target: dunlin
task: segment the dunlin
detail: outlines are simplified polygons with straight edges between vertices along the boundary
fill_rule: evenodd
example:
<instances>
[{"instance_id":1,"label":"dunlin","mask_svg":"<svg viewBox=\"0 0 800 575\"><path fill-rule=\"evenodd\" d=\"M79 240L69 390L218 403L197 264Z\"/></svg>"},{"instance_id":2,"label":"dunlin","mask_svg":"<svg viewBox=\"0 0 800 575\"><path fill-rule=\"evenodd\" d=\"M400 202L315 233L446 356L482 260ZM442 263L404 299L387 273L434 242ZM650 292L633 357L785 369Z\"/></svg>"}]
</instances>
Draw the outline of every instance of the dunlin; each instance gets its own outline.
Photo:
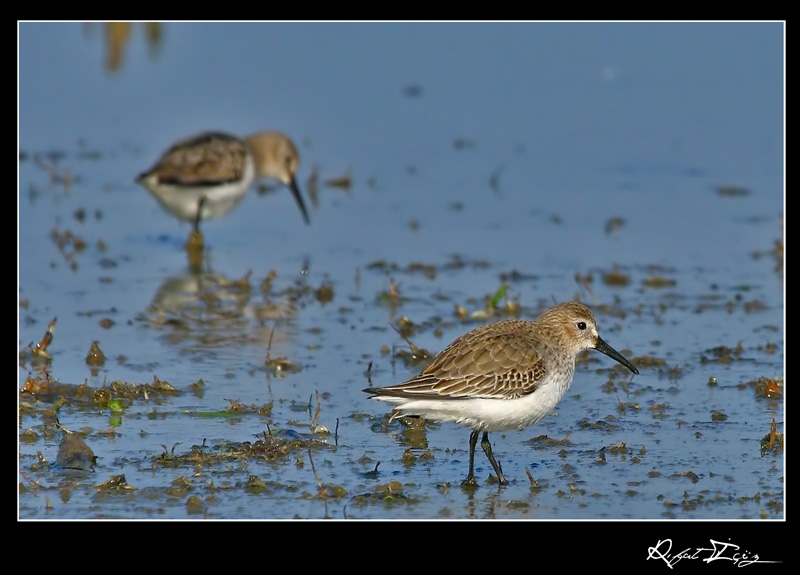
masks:
<instances>
[{"instance_id":1,"label":"dunlin","mask_svg":"<svg viewBox=\"0 0 800 575\"><path fill-rule=\"evenodd\" d=\"M219 132L205 132L173 144L149 170L139 175L136 181L147 189L169 213L181 220L193 223L195 232L199 231L199 221L219 217L227 213L241 201L249 187L259 177L276 179L290 188L306 222L309 223L308 213L296 181L296 173L299 162L299 152L289 138L279 132L265 131L242 138Z\"/></svg>"},{"instance_id":2,"label":"dunlin","mask_svg":"<svg viewBox=\"0 0 800 575\"><path fill-rule=\"evenodd\" d=\"M474 456L478 437L482 432L481 445L502 486L508 483L494 455L487 435L491 432L522 429L539 421L553 409L563 396L573 380L576 356L585 349L594 349L610 357L638 375L638 370L631 362L601 339L594 316L588 307L578 302L565 302L548 309L533 321L507 320L477 327L456 339L437 355L431 364L418 375L400 385L378 388L371 387L363 390L378 399L395 405L389 421L402 416L417 416L440 422L454 422L472 429L469 441L469 472L462 486L477 485L474 474Z\"/></svg>"}]
</instances>

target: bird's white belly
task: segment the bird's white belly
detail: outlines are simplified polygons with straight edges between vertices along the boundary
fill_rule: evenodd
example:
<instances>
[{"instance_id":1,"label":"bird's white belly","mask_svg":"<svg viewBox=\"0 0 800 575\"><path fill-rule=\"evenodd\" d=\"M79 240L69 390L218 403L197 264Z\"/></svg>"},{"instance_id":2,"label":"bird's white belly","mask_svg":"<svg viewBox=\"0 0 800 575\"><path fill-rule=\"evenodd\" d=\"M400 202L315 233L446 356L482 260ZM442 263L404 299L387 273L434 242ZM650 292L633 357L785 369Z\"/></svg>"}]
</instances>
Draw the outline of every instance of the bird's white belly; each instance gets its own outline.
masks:
<instances>
[{"instance_id":1,"label":"bird's white belly","mask_svg":"<svg viewBox=\"0 0 800 575\"><path fill-rule=\"evenodd\" d=\"M183 221L194 222L197 214L197 207L201 198L205 198L201 215L202 220L217 218L227 213L242 200L255 177L255 168L252 160L249 156L246 161L242 177L234 181L201 186L186 186L160 183L156 185L148 185L147 188L150 192L169 213Z\"/></svg>"},{"instance_id":2,"label":"bird's white belly","mask_svg":"<svg viewBox=\"0 0 800 575\"><path fill-rule=\"evenodd\" d=\"M487 399L479 398L450 400L401 398L390 396L381 396L376 398L394 405L405 415L414 415L442 422L448 421L483 431L491 431L520 430L539 421L554 409L569 387L569 379L562 383L554 383L538 389L533 393L516 399Z\"/></svg>"}]
</instances>

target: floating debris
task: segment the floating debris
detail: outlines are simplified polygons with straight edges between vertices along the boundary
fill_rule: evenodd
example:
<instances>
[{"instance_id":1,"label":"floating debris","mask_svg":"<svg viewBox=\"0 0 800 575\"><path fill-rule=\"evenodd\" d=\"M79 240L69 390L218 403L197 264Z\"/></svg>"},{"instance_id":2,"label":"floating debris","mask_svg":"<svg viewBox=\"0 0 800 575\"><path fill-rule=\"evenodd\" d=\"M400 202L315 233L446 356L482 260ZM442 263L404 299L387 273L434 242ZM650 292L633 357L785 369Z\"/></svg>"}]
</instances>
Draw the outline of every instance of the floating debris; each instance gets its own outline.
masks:
<instances>
[{"instance_id":1,"label":"floating debris","mask_svg":"<svg viewBox=\"0 0 800 575\"><path fill-rule=\"evenodd\" d=\"M35 346L32 341L28 346L21 351L19 355L21 360L23 360L29 355L34 357L48 360L53 359L47 351L48 346L52 343L54 329L57 319L55 316L49 324L46 332L40 341Z\"/></svg>"},{"instance_id":2,"label":"floating debris","mask_svg":"<svg viewBox=\"0 0 800 575\"><path fill-rule=\"evenodd\" d=\"M64 469L68 469L84 471L89 471L93 470L97 458L79 434L67 430L59 425L59 427L65 434L60 443L56 460L57 465Z\"/></svg>"},{"instance_id":3,"label":"floating debris","mask_svg":"<svg viewBox=\"0 0 800 575\"><path fill-rule=\"evenodd\" d=\"M606 285L615 286L627 286L630 281L630 277L626 274L623 273L618 270L613 270L608 272L603 275L603 280Z\"/></svg>"},{"instance_id":4,"label":"floating debris","mask_svg":"<svg viewBox=\"0 0 800 575\"><path fill-rule=\"evenodd\" d=\"M717 194L721 196L736 197L742 197L750 194L750 190L747 188L742 186L734 185L721 185L716 188Z\"/></svg>"},{"instance_id":5,"label":"floating debris","mask_svg":"<svg viewBox=\"0 0 800 575\"><path fill-rule=\"evenodd\" d=\"M126 483L127 482L124 474L110 477L109 479L102 483L97 485L98 490L109 491L114 491L133 490L136 488Z\"/></svg>"},{"instance_id":6,"label":"floating debris","mask_svg":"<svg viewBox=\"0 0 800 575\"><path fill-rule=\"evenodd\" d=\"M656 288L660 288L673 287L677 285L677 281L672 279L667 278L660 276L649 276L643 280L643 285L647 287Z\"/></svg>"},{"instance_id":7,"label":"floating debris","mask_svg":"<svg viewBox=\"0 0 800 575\"><path fill-rule=\"evenodd\" d=\"M771 452L776 455L782 453L784 449L784 434L777 431L777 425L775 420L773 419L771 424L770 431L767 435L762 438L760 443L762 456L769 452Z\"/></svg>"},{"instance_id":8,"label":"floating debris","mask_svg":"<svg viewBox=\"0 0 800 575\"><path fill-rule=\"evenodd\" d=\"M625 224L625 219L621 217L614 217L606 221L605 227L605 233L608 235L615 233L621 229Z\"/></svg>"},{"instance_id":9,"label":"floating debris","mask_svg":"<svg viewBox=\"0 0 800 575\"><path fill-rule=\"evenodd\" d=\"M324 181L324 186L331 188L338 188L342 189L346 191L350 189L352 184L352 176L348 173L341 176L330 178Z\"/></svg>"},{"instance_id":10,"label":"floating debris","mask_svg":"<svg viewBox=\"0 0 800 575\"><path fill-rule=\"evenodd\" d=\"M85 359L86 365L97 367L105 365L105 355L102 351L99 346L99 341L95 340L92 343Z\"/></svg>"}]
</instances>

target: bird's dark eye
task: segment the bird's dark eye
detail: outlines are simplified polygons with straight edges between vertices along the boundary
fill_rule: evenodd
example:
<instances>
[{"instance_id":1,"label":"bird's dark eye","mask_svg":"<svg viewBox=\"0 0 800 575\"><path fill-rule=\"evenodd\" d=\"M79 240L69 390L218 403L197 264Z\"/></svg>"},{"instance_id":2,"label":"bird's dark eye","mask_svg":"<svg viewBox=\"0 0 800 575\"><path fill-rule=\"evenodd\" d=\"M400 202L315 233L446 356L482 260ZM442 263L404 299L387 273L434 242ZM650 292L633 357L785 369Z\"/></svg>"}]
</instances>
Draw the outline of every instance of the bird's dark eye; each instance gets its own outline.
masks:
<instances>
[{"instance_id":1,"label":"bird's dark eye","mask_svg":"<svg viewBox=\"0 0 800 575\"><path fill-rule=\"evenodd\" d=\"M577 323L577 326L579 330L584 330L587 328L587 324L584 322L582 321Z\"/></svg>"}]
</instances>

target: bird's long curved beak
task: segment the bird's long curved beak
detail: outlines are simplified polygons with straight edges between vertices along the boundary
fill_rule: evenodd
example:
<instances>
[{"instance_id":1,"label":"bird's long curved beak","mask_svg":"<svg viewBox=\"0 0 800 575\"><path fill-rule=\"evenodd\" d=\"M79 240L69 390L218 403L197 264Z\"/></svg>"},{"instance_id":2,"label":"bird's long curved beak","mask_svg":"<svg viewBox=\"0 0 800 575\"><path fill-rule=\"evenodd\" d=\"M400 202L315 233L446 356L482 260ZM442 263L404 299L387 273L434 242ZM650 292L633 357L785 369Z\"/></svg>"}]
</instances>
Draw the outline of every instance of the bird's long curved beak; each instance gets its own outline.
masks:
<instances>
[{"instance_id":1,"label":"bird's long curved beak","mask_svg":"<svg viewBox=\"0 0 800 575\"><path fill-rule=\"evenodd\" d=\"M310 221L307 210L300 191L295 178L293 177L288 184L302 213L304 220L306 224L310 224Z\"/></svg>"},{"instance_id":2,"label":"bird's long curved beak","mask_svg":"<svg viewBox=\"0 0 800 575\"><path fill-rule=\"evenodd\" d=\"M602 353L615 360L626 367L635 374L639 374L638 369L626 358L621 354L606 343L605 341L598 337L594 349Z\"/></svg>"}]
</instances>

